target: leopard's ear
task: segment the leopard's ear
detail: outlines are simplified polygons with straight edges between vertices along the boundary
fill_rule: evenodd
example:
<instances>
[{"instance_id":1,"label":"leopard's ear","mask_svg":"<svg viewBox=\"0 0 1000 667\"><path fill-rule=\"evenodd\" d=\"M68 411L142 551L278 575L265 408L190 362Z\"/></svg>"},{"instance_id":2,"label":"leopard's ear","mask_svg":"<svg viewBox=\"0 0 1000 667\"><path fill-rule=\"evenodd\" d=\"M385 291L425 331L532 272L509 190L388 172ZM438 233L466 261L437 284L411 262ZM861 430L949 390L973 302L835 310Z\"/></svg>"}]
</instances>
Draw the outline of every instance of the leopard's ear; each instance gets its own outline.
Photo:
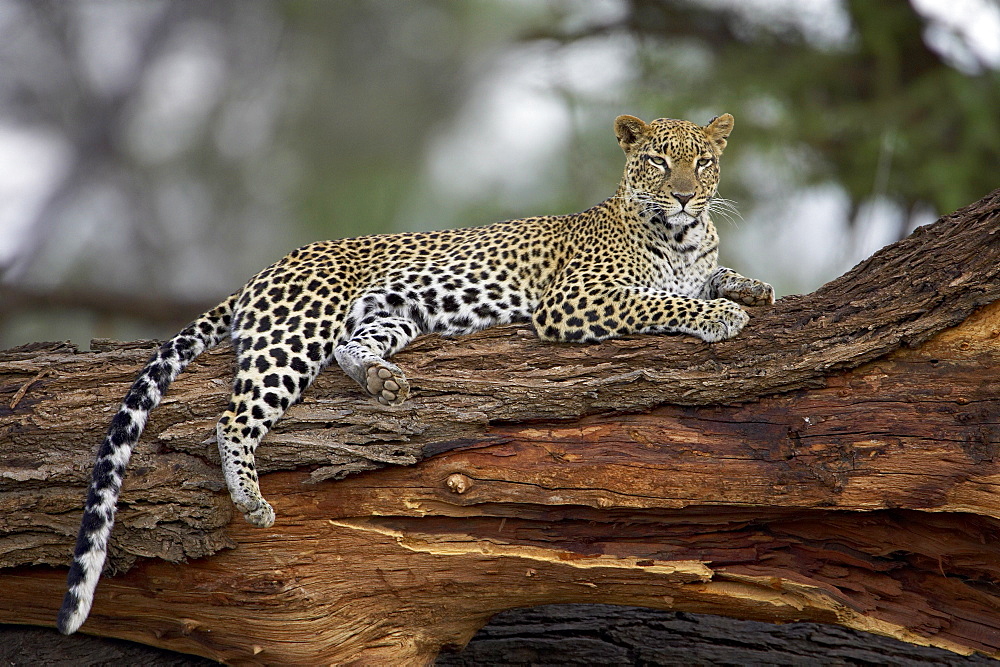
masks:
<instances>
[{"instance_id":1,"label":"leopard's ear","mask_svg":"<svg viewBox=\"0 0 1000 667\"><path fill-rule=\"evenodd\" d=\"M615 131L619 144L627 155L635 145L648 135L649 127L644 121L636 117L628 115L622 115L617 117L615 124Z\"/></svg>"},{"instance_id":2,"label":"leopard's ear","mask_svg":"<svg viewBox=\"0 0 1000 667\"><path fill-rule=\"evenodd\" d=\"M734 126L734 118L731 114L725 113L715 118L704 128L706 135L716 148L720 155L727 145L727 139Z\"/></svg>"}]
</instances>

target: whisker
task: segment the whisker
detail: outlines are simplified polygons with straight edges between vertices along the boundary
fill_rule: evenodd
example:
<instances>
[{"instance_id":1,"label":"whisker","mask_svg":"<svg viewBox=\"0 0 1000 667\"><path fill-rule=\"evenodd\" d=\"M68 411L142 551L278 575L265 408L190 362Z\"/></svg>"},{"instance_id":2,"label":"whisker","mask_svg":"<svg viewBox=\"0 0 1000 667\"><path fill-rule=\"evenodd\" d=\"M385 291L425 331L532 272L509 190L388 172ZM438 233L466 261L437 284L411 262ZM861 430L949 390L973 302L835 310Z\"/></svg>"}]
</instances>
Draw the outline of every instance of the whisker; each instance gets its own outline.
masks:
<instances>
[{"instance_id":1,"label":"whisker","mask_svg":"<svg viewBox=\"0 0 1000 667\"><path fill-rule=\"evenodd\" d=\"M713 215L717 215L725 219L736 228L739 229L739 224L736 220L743 221L743 217L738 210L735 201L718 196L710 200L708 210Z\"/></svg>"}]
</instances>

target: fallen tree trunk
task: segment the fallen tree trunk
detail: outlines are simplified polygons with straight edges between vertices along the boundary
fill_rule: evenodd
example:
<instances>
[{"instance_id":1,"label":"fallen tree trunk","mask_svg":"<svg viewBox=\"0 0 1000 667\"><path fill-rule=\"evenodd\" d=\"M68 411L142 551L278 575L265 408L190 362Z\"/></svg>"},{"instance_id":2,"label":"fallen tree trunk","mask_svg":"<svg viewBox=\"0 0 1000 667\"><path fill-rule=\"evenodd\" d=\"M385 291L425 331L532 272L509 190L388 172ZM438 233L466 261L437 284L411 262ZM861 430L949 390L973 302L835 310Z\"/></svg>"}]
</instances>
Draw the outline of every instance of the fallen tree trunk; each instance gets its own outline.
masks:
<instances>
[{"instance_id":1,"label":"fallen tree trunk","mask_svg":"<svg viewBox=\"0 0 1000 667\"><path fill-rule=\"evenodd\" d=\"M521 327L505 327L454 340L426 336L396 358L416 389L410 403L390 409L368 401L338 372L326 373L257 450L263 491L279 514L273 529L253 529L234 516L217 464L213 424L229 397L231 354L226 350L205 354L178 379L151 420L126 479L110 556L118 576L103 579L85 631L236 662L427 662L444 645L462 645L494 612L561 601L627 604L778 622L813 619L952 650L1000 656L1000 466L1000 190L984 199L894 244L816 292L753 311L749 328L735 340L708 346L689 337L637 337L587 346L542 344ZM107 343L88 353L63 345L28 346L0 354L0 623L53 624L94 450L118 401L150 351L148 345Z\"/></svg>"}]
</instances>

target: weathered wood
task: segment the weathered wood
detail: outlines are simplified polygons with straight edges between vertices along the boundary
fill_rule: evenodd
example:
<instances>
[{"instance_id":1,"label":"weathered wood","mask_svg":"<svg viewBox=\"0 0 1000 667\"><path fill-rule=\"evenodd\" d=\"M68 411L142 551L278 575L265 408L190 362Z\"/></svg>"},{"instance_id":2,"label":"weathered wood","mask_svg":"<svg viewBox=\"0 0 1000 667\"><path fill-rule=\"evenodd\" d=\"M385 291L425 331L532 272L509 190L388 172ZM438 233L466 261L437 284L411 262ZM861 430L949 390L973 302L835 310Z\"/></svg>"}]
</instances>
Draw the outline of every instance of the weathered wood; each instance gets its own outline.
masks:
<instances>
[{"instance_id":1,"label":"weathered wood","mask_svg":"<svg viewBox=\"0 0 1000 667\"><path fill-rule=\"evenodd\" d=\"M462 645L492 614L511 607L560 602L603 602L702 612L769 621L816 620L874 632L922 645L1000 656L1000 510L998 454L1000 426L1000 196L999 191L882 251L814 294L784 298L772 308L755 310L749 327L738 339L710 346L686 337L640 337L586 346L541 344L522 328L505 327L454 340L425 337L396 358L415 386L412 402L393 409L370 403L339 372L326 373L258 449L263 491L279 514L275 527L258 531L233 518L211 437L231 380L229 351L207 353L179 378L153 417L129 469L113 541L112 565L124 574L102 581L86 632L125 638L229 661L303 663L352 660L427 662L442 645ZM0 568L0 622L53 624L92 457L108 418L147 355L149 346L105 343L92 353L52 344L0 352Z\"/></svg>"},{"instance_id":2,"label":"weathered wood","mask_svg":"<svg viewBox=\"0 0 1000 667\"><path fill-rule=\"evenodd\" d=\"M978 655L962 656L940 649L919 646L834 625L813 623L771 624L719 616L610 605L563 604L510 610L494 616L459 652L447 646L433 663L438 667L508 667L512 665L553 666L558 667L599 665L607 667L701 665L884 665L888 667L907 667L955 665L995 665L997 661ZM67 638L54 629L19 625L0 625L0 664L16 666L76 667L80 665L141 665L145 667L210 667L218 663L188 654L182 654L122 640L76 634Z\"/></svg>"}]
</instances>

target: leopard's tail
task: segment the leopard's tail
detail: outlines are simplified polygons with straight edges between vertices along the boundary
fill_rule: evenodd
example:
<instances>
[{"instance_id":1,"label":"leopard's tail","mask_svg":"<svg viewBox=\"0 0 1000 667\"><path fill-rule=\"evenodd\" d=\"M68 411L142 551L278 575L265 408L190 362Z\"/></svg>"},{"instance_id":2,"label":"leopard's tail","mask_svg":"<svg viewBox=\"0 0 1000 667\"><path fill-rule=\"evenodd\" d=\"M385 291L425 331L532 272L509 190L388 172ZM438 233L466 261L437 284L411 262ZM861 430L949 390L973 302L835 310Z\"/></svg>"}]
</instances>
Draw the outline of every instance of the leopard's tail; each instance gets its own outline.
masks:
<instances>
[{"instance_id":1,"label":"leopard's tail","mask_svg":"<svg viewBox=\"0 0 1000 667\"><path fill-rule=\"evenodd\" d=\"M218 306L197 319L172 338L161 345L144 367L125 396L109 427L107 434L97 454L74 554L67 581L68 589L58 616L57 627L64 634L71 634L79 628L88 616L96 587L106 559L108 542L114 519L123 476L134 446L144 429L150 411L158 405L171 382L196 356L225 340L231 329L234 306L238 295L234 294Z\"/></svg>"}]
</instances>

